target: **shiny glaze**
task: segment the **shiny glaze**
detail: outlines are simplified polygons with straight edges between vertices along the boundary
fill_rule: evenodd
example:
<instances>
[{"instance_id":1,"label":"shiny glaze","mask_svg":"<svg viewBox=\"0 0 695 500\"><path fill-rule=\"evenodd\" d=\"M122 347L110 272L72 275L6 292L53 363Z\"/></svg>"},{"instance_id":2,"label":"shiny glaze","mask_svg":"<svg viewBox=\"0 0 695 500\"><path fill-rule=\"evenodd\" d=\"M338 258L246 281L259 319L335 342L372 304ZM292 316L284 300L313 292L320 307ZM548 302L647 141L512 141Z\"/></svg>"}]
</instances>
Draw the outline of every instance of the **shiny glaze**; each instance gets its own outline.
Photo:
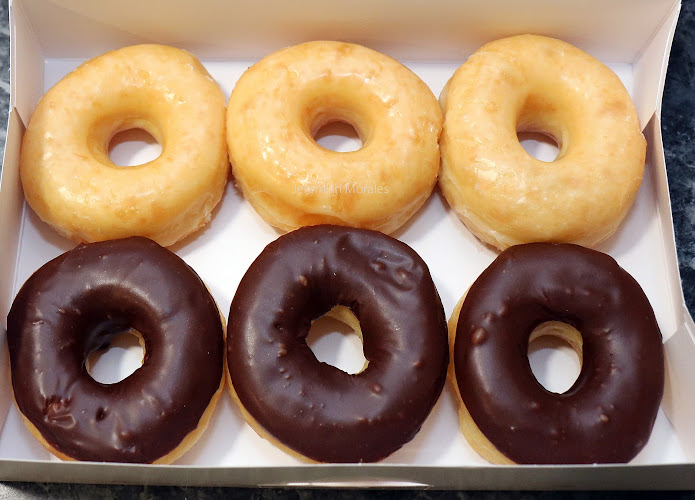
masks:
<instances>
[{"instance_id":1,"label":"shiny glaze","mask_svg":"<svg viewBox=\"0 0 695 500\"><path fill-rule=\"evenodd\" d=\"M198 426L200 418L221 383L223 371L224 336L218 308L200 278L178 256L147 239L138 237L78 246L44 265L29 278L16 297L8 316L8 342L15 399L20 411L38 430L46 441L61 453L77 460L149 463L172 451L184 437ZM91 352L108 347L111 337L133 328L144 338L145 354L143 365L124 380L114 384L100 384L87 373L85 362Z\"/></svg>"},{"instance_id":2,"label":"shiny glaze","mask_svg":"<svg viewBox=\"0 0 695 500\"><path fill-rule=\"evenodd\" d=\"M244 276L231 305L228 329L227 358L232 383L239 399L247 411L260 426L285 445L306 457L320 462L370 462L384 458L414 437L441 393L445 379L448 356L445 316L440 299L425 263L412 249L397 240L377 232L336 226L313 226L288 233L266 247ZM360 321L367 368L359 374L349 374L316 359L305 341L312 322L337 305L347 306Z\"/></svg>"},{"instance_id":3,"label":"shiny glaze","mask_svg":"<svg viewBox=\"0 0 695 500\"><path fill-rule=\"evenodd\" d=\"M637 282L608 255L571 244L532 243L508 248L483 272L469 290L459 316L453 356L457 383L462 399L477 426L500 452L516 463L558 464L628 462L641 450L649 438L663 393L664 363L661 335L650 303ZM583 364L578 379L563 395L549 392L534 378L527 356L529 337L536 325L552 320L564 322L576 327L583 339Z\"/></svg>"}]
</instances>

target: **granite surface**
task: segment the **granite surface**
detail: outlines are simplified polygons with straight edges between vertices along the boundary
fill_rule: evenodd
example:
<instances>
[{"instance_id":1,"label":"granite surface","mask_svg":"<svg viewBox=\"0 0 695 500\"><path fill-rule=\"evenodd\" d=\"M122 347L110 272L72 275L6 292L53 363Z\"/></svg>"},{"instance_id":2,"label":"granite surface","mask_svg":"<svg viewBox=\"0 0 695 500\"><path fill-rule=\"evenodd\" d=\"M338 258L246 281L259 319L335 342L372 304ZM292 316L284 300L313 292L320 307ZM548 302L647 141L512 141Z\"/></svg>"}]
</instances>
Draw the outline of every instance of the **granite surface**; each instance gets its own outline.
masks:
<instances>
[{"instance_id":1,"label":"granite surface","mask_svg":"<svg viewBox=\"0 0 695 500\"><path fill-rule=\"evenodd\" d=\"M0 151L4 151L5 141L7 132L6 127L9 109L9 94L10 90L9 75L9 37L8 0L1 0L0 3L0 125Z\"/></svg>"},{"instance_id":2,"label":"granite surface","mask_svg":"<svg viewBox=\"0 0 695 500\"><path fill-rule=\"evenodd\" d=\"M663 99L662 118L662 132L669 183L680 271L686 303L691 314L695 315L695 117L695 107L695 1L685 0L683 4L672 47Z\"/></svg>"},{"instance_id":3,"label":"granite surface","mask_svg":"<svg viewBox=\"0 0 695 500\"><path fill-rule=\"evenodd\" d=\"M695 315L695 80L695 0L684 0L680 19L673 44L663 101L662 126L681 276L686 303L691 313ZM348 499L358 498L383 499L432 499L449 498L472 499L523 498L562 498L582 499L598 495L580 492L557 494L537 492L476 492L396 491L304 490L166 487L52 484L36 483L0 483L0 499L69 498L106 498L110 499L133 498L145 499L192 498L204 499L221 498L250 498L266 500L281 499L321 499L325 498ZM0 128L0 150L4 149L9 95L9 37L7 0L0 0ZM632 494L599 494L599 496L614 498L634 498ZM695 494L684 492L669 495L678 498L695 498ZM665 494L655 493L644 496L662 498Z\"/></svg>"}]
</instances>

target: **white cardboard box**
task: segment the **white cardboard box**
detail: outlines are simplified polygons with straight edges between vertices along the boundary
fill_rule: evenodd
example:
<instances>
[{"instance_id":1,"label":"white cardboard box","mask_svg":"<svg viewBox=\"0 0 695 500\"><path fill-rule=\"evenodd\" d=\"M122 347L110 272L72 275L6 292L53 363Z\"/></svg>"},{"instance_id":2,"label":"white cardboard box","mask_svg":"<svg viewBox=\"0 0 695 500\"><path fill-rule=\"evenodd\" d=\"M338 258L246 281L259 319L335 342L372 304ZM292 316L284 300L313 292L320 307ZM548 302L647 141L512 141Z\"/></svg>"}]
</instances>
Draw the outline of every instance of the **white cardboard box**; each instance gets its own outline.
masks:
<instances>
[{"instance_id":1,"label":"white cardboard box","mask_svg":"<svg viewBox=\"0 0 695 500\"><path fill-rule=\"evenodd\" d=\"M459 432L453 390L448 386L417 437L382 463L357 465L304 465L273 447L248 428L228 396L224 395L203 438L173 466L155 466L62 462L49 454L29 435L13 405L9 384L0 384L0 480L209 485L424 486L460 488L695 488L695 396L691 381L695 375L695 326L684 305L677 264L661 136L660 106L669 51L680 7L679 0L525 0L437 0L282 1L204 0L122 0L114 3L85 0L10 0L11 52L11 109L0 190L0 250L4 268L0 280L0 316L3 326L14 295L31 273L50 259L75 246L42 223L24 201L17 169L21 135L41 94L84 60L114 48L137 43L162 43L188 49L200 58L228 96L240 74L257 59L284 46L315 39L335 39L360 43L393 56L412 68L437 94L464 59L485 42L505 36L527 32L557 37L581 47L614 69L632 95L648 142L646 174L635 205L616 234L601 246L638 280L652 303L664 338L667 362L667 389L651 440L631 464L603 466L491 466L474 454ZM264 246L280 234L261 220L231 183L209 227L173 247L206 281L223 312L227 312L240 278ZM453 214L437 191L422 210L395 236L413 246L429 265L447 313L480 272L492 261L497 253L481 244ZM0 373L8 372L7 354L2 355ZM3 332L0 350L7 351Z\"/></svg>"}]
</instances>

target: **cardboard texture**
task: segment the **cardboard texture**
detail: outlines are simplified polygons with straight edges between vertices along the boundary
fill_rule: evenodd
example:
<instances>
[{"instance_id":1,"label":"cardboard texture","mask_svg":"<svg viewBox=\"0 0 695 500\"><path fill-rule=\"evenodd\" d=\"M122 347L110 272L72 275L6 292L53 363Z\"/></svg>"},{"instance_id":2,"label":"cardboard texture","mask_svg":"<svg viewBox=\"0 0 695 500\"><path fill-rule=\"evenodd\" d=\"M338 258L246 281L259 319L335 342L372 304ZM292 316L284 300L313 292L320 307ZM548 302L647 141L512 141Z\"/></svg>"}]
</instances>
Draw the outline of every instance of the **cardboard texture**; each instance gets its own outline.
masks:
<instances>
[{"instance_id":1,"label":"cardboard texture","mask_svg":"<svg viewBox=\"0 0 695 500\"><path fill-rule=\"evenodd\" d=\"M459 430L454 395L448 386L416 439L377 465L305 465L256 436L227 395L223 396L203 438L173 466L141 466L61 462L43 449L25 429L6 383L0 387L0 479L9 480L165 484L363 486L487 488L661 488L695 486L695 475L686 478L682 471L692 471L695 452L695 427L687 416L695 415L695 397L688 393L691 359L695 359L694 326L682 303L659 121L659 113L668 56L680 6L677 0L553 1L454 1L352 2L349 9L336 0L293 3L291 8L279 0L252 2L160 0L107 3L84 0L14 0L10 2L11 31L11 112L0 191L0 238L6 267L0 278L0 317L5 327L7 311L19 287L42 264L74 246L43 223L24 202L17 172L21 135L41 94L85 59L128 44L152 42L175 45L195 52L228 96L243 70L261 57L281 47L313 39L337 39L360 43L398 58L420 76L437 96L450 76L467 56L487 41L527 31L561 38L582 48L609 65L623 81L634 100L649 145L645 175L637 201L617 233L599 248L613 256L642 285L654 308L666 343L668 388L661 411L649 443L630 465L606 466L510 467L490 466L469 448ZM257 215L231 183L209 226L172 248L202 276L225 315L241 277L264 246L280 235ZM413 247L429 265L448 316L462 294L497 253L481 244L450 211L442 196L436 191L425 205L395 236ZM334 363L350 365L359 351L335 333L340 350L317 346L316 351ZM541 382L552 385L554 377L573 379L572 372L558 373L551 363L534 367ZM139 162L153 154L152 146L120 151L124 162ZM127 352L112 355L115 371L137 368L137 358ZM8 370L5 338L2 334L0 370ZM392 22L397 9L399 22Z\"/></svg>"}]
</instances>

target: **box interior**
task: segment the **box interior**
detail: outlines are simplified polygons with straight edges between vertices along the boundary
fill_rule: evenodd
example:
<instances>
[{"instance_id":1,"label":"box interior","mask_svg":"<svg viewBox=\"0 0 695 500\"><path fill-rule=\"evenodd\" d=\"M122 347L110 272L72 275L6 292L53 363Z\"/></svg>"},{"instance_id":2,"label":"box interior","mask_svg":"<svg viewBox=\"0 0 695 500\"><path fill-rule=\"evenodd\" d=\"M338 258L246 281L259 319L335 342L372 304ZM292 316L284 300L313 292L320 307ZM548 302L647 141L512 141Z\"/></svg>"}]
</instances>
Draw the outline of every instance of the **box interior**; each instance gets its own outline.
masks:
<instances>
[{"instance_id":1,"label":"box interior","mask_svg":"<svg viewBox=\"0 0 695 500\"><path fill-rule=\"evenodd\" d=\"M0 281L0 316L4 325L9 305L22 283L42 264L74 246L43 223L24 202L17 174L20 136L41 94L87 58L124 45L146 42L171 44L195 52L228 96L241 73L260 57L283 46L313 39L338 39L361 43L396 57L418 74L437 97L448 79L467 56L485 42L508 35L527 32L556 36L579 46L607 64L618 74L633 98L649 144L645 176L635 204L616 234L598 248L614 257L641 284L653 306L665 341L683 327L684 313L673 236L658 115L668 54L680 3L672 0L560 1L531 0L522 7L512 0L495 2L443 0L433 7L431 2L410 0L403 2L351 2L349 9L337 1L286 3L269 0L254 3L207 0L202 4L179 1L121 2L109 4L84 0L15 0L11 2L12 32L12 112L0 192L0 232L6 255L14 255ZM209 226L172 248L202 276L225 315L241 277L262 248L280 234L261 220L231 183ZM436 189L426 205L394 236L412 246L428 263L448 316L463 293L497 253L479 242L455 216ZM178 461L177 465L228 467L294 466L301 464L257 436L245 422L229 397L224 395L203 438ZM382 465L484 466L488 465L472 451L459 431L453 389L448 386L417 437L384 461ZM12 402L9 389L0 388L0 459L58 462L31 437ZM694 453L695 444L683 439L683 422L675 429L661 410L650 441L632 464L661 464L685 462ZM547 386L572 377L578 369L566 352L537 352L541 372L536 374ZM359 348L334 333L317 350L335 362L350 364ZM122 352L105 371L137 367L137 357ZM152 155L152 146L135 145L121 153L132 161ZM529 142L528 148L543 156L546 146ZM1 368L7 370L5 335ZM338 354L324 346L340 344ZM400 22L392 22L397 10Z\"/></svg>"}]
</instances>

